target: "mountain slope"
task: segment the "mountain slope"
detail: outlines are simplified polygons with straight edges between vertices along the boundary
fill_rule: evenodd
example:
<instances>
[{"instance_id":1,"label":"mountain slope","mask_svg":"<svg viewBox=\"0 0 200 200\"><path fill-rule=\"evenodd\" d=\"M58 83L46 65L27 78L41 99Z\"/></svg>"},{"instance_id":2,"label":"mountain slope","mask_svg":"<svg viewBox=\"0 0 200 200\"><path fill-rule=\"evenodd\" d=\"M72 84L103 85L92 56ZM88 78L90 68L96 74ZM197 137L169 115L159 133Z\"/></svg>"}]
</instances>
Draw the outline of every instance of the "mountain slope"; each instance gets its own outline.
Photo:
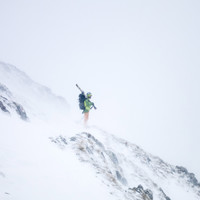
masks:
<instances>
[{"instance_id":1,"label":"mountain slope","mask_svg":"<svg viewBox=\"0 0 200 200\"><path fill-rule=\"evenodd\" d=\"M109 189L105 188L99 180L93 176L91 169L79 162L72 150L64 153L49 141L48 137L54 135L60 127L53 127L50 123L36 122L36 121L29 123L14 117L10 117L0 114L1 127L0 136L0 200L44 200L48 200L85 199L90 200L94 199L99 200L116 200L109 192ZM70 132L69 126L64 128Z\"/></svg>"},{"instance_id":2,"label":"mountain slope","mask_svg":"<svg viewBox=\"0 0 200 200\"><path fill-rule=\"evenodd\" d=\"M56 95L52 93L50 89L35 82L23 72L16 68L15 66L1 62L0 63L0 98L1 110L5 112L8 111L11 113L13 108L17 106L10 105L14 102L18 105L22 107L24 111L29 118L36 117L44 118L51 117L55 117L59 115L68 113L69 106L65 99Z\"/></svg>"},{"instance_id":3,"label":"mountain slope","mask_svg":"<svg viewBox=\"0 0 200 200\"><path fill-rule=\"evenodd\" d=\"M37 199L58 200L70 199L77 200L81 199L94 200L186 200L196 200L200 199L200 184L193 173L188 172L186 168L179 166L173 166L159 158L148 153L138 146L108 133L94 126L87 129L73 122L68 116L68 111L69 107L67 103L64 99L53 94L51 90L33 81L25 74L13 66L4 63L0 63L0 120L1 124L0 139L0 199L5 200L33 200ZM64 118L63 122L59 116L63 114ZM40 120L48 118L50 120Z\"/></svg>"},{"instance_id":4,"label":"mountain slope","mask_svg":"<svg viewBox=\"0 0 200 200\"><path fill-rule=\"evenodd\" d=\"M200 184L196 179L194 174L188 172L185 168L171 165L165 162L161 159L146 152L136 145L93 127L86 130L82 127L75 124L69 125L70 121L61 127L60 126L52 126L48 123L36 122L27 123L19 119L13 117L11 118L5 115L0 115L1 127L0 142L0 199L5 200L47 199L52 200L76 199L99 200L103 199L108 200L180 200L198 200L200 196ZM56 136L60 129L65 136Z\"/></svg>"},{"instance_id":5,"label":"mountain slope","mask_svg":"<svg viewBox=\"0 0 200 200\"><path fill-rule=\"evenodd\" d=\"M200 184L193 173L189 173L185 167L173 166L165 162L161 159L146 152L139 147L124 140L97 129L93 128L94 129L89 129L90 133L86 132L83 132L74 136L75 137L68 138L61 136L55 138L51 138L51 141L55 143L63 149L73 149L80 161L85 162L93 166L95 172L102 181L111 189L112 193L118 196L122 199L153 199L158 200L181 199L200 199Z\"/></svg>"}]
</instances>

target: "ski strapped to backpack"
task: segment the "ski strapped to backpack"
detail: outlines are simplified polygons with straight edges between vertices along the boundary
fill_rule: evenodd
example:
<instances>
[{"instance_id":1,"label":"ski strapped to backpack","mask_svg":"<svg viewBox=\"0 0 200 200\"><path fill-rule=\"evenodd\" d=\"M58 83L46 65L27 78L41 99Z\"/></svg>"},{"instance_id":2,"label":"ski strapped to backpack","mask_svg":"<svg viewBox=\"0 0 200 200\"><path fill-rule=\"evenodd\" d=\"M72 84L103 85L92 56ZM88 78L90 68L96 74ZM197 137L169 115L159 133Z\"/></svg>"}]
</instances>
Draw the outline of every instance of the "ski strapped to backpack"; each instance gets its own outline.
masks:
<instances>
[{"instance_id":1,"label":"ski strapped to backpack","mask_svg":"<svg viewBox=\"0 0 200 200\"><path fill-rule=\"evenodd\" d=\"M79 94L79 100L78 98L79 102L79 107L81 110L85 110L84 102L86 99L85 93L84 92L78 85L77 83L76 86L81 92L81 94ZM95 104L94 106L94 102L92 108L93 106L96 110Z\"/></svg>"}]
</instances>

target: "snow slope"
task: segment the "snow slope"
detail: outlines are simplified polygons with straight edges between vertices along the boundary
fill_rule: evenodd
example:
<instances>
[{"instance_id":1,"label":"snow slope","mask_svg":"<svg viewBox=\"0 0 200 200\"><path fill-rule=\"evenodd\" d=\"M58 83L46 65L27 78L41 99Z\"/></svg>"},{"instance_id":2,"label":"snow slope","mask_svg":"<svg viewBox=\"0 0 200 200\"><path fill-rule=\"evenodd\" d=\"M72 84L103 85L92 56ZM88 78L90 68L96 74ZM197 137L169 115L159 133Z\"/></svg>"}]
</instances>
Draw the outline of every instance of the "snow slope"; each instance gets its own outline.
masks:
<instances>
[{"instance_id":1,"label":"snow slope","mask_svg":"<svg viewBox=\"0 0 200 200\"><path fill-rule=\"evenodd\" d=\"M108 189L103 187L101 182L91 173L91 168L79 162L74 153L70 150L64 153L50 142L51 141L47 138L56 134L57 132L48 124L39 122L27 123L14 117L12 118L4 115L0 115L1 126L0 143L0 199L3 200L38 200L42 199L52 200L81 199L114 200L110 194Z\"/></svg>"},{"instance_id":2,"label":"snow slope","mask_svg":"<svg viewBox=\"0 0 200 200\"><path fill-rule=\"evenodd\" d=\"M69 110L69 106L65 99L56 95L52 93L50 89L35 82L23 72L16 68L15 66L1 62L0 63L0 83L7 91L0 89L0 95L7 98L9 102L17 102L19 105L23 105L23 108L29 118L37 117L43 118L52 117L56 117L57 115L66 114ZM10 107L5 105L8 109Z\"/></svg>"},{"instance_id":3,"label":"snow slope","mask_svg":"<svg viewBox=\"0 0 200 200\"><path fill-rule=\"evenodd\" d=\"M94 171L106 186L111 189L112 193L121 199L153 199L158 200L181 199L187 199L194 200L200 198L200 184L193 173L188 172L184 167L171 165L165 162L161 159L146 152L136 145L117 137L97 128L90 128L85 132L81 132L70 138L62 136L55 138L51 138L52 142L57 144L62 149L67 149L65 150L73 149L80 161L85 162L92 166Z\"/></svg>"},{"instance_id":4,"label":"snow slope","mask_svg":"<svg viewBox=\"0 0 200 200\"><path fill-rule=\"evenodd\" d=\"M200 197L200 185L193 174L188 172L185 168L170 165L161 159L146 152L136 145L122 139L118 138L95 127L88 128L86 129L70 121L66 124L54 124L53 126L46 122L36 121L28 123L15 117L11 117L4 115L0 115L1 126L0 143L0 199L4 200L11 199L15 200L38 199L58 200L71 199L77 200L84 199L125 200L130 199L145 200L198 200Z\"/></svg>"},{"instance_id":5,"label":"snow slope","mask_svg":"<svg viewBox=\"0 0 200 200\"><path fill-rule=\"evenodd\" d=\"M151 154L146 152L140 147L106 132L95 126L85 128L81 125L73 122L67 114L69 106L64 99L53 94L49 89L34 82L25 74L13 66L4 63L0 63L0 100L1 104L0 123L0 200L44 200L60 200L69 199L78 200L82 199L93 200L170 200L196 200L200 199L200 184L193 173L191 173L185 168L181 166L174 166ZM23 113L26 113L28 120L22 119Z\"/></svg>"}]
</instances>

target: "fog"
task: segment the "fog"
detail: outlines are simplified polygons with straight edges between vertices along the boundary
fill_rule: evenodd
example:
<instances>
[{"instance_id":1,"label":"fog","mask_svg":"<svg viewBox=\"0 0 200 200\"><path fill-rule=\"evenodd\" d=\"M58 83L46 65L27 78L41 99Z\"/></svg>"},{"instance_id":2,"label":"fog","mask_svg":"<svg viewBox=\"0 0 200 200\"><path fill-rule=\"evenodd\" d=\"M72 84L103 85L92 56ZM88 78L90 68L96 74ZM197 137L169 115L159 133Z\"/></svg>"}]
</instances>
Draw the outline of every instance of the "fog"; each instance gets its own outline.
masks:
<instances>
[{"instance_id":1,"label":"fog","mask_svg":"<svg viewBox=\"0 0 200 200\"><path fill-rule=\"evenodd\" d=\"M77 82L83 90L92 92L92 98L98 110L92 110L90 114L90 124L98 126L133 142L150 152L161 157L172 164L185 166L200 178L200 159L198 155L200 151L199 143L200 99L199 93L200 89L200 62L199 58L200 48L200 30L199 26L200 14L200 2L195 0L189 1L129 1L116 1L112 0L106 1L61 1L41 1L37 0L31 1L15 0L1 1L0 12L0 60L14 65L26 73L34 80L52 89L54 93L65 97L71 106L71 115L74 120L81 120L82 114L78 109L77 98L79 91L75 86Z\"/></svg>"}]
</instances>

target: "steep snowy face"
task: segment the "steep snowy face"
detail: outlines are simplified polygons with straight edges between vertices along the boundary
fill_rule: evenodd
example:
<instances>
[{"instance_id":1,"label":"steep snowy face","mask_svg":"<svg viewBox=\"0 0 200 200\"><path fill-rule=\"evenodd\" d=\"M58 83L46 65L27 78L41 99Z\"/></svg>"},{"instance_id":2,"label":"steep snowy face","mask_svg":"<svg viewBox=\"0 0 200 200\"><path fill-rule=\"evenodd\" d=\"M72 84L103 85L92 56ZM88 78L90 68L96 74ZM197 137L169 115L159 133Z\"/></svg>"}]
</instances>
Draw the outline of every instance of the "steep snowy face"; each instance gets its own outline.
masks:
<instances>
[{"instance_id":1,"label":"steep snowy face","mask_svg":"<svg viewBox=\"0 0 200 200\"><path fill-rule=\"evenodd\" d=\"M173 199L192 200L196 200L200 199L200 184L193 173L189 173L184 167L170 165L159 158L147 153L139 147L124 140L114 137L114 136L97 129L90 129L91 134L87 132L83 132L74 136L75 137L68 138L61 136L54 138L50 138L52 142L57 144L61 149L66 150L69 148L74 150L80 161L84 162L91 166L96 174L97 177L100 178L105 185L110 188L111 193L117 197L116 199L155 200L168 200Z\"/></svg>"},{"instance_id":2,"label":"steep snowy face","mask_svg":"<svg viewBox=\"0 0 200 200\"><path fill-rule=\"evenodd\" d=\"M50 89L37 83L32 80L23 72L18 69L14 66L1 62L0 63L0 110L11 114L17 112L19 116L23 119L31 118L35 116L36 117L46 118L47 116L50 117L68 113L69 107L68 103L66 102L64 98L57 96L52 93Z\"/></svg>"}]
</instances>

